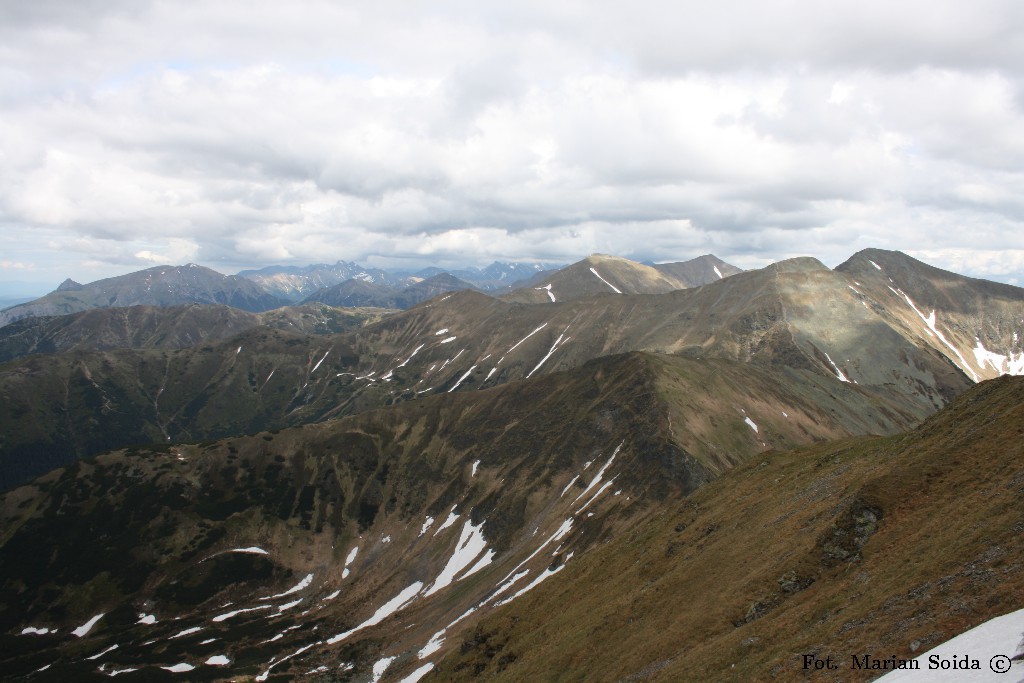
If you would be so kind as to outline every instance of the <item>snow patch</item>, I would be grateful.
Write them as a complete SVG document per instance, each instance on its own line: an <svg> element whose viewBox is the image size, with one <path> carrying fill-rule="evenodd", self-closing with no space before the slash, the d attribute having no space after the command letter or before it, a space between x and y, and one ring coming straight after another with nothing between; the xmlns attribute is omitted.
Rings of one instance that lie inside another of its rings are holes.
<svg viewBox="0 0 1024 683"><path fill-rule="evenodd" d="M303 600L302 598L297 599L297 600L287 603L278 606L278 612L281 613L287 610L300 604Z"/></svg>
<svg viewBox="0 0 1024 683"><path fill-rule="evenodd" d="M1009 356L999 354L986 349L979 338L976 338L976 346L973 350L979 368L985 370L985 363L988 363L997 372L1001 375L1007 374L1012 375L1020 375L1024 374L1024 353L1015 354L1011 351Z"/></svg>
<svg viewBox="0 0 1024 683"><path fill-rule="evenodd" d="M419 681L434 668L434 663L428 663L418 668L402 679L398 683L416 683Z"/></svg>
<svg viewBox="0 0 1024 683"><path fill-rule="evenodd" d="M961 369L970 374L976 383L980 378L970 367L959 350L954 347L946 338L944 334L936 328L936 312L934 308L928 317L924 316L907 294L900 291L899 293L926 324L933 334L960 359L960 365Z"/></svg>
<svg viewBox="0 0 1024 683"><path fill-rule="evenodd" d="M424 659L435 653L440 649L444 642L445 638L443 637L447 629L445 628L435 633L424 647L420 649L417 655L418 659Z"/></svg>
<svg viewBox="0 0 1024 683"><path fill-rule="evenodd" d="M475 478L480 462L480 460L476 460L472 465L471 473L471 477Z"/></svg>
<svg viewBox="0 0 1024 683"><path fill-rule="evenodd" d="M224 552L244 553L255 554L269 555L268 551L258 547L252 546L254 547L239 548L231 549Z"/></svg>
<svg viewBox="0 0 1024 683"><path fill-rule="evenodd" d="M455 336L451 336L441 341L440 344L445 344L453 341L457 339L457 337Z"/></svg>
<svg viewBox="0 0 1024 683"><path fill-rule="evenodd" d="M620 290L606 280L592 267L590 267L590 271L599 279L605 284L611 288L615 293L622 294Z"/></svg>
<svg viewBox="0 0 1024 683"><path fill-rule="evenodd" d="M30 627L25 627L20 633L20 635L45 635L49 633L56 633L56 629L52 630L46 627L42 628Z"/></svg>
<svg viewBox="0 0 1024 683"><path fill-rule="evenodd" d="M108 676L113 677L124 673L128 673L133 672L139 670L136 668L126 668L124 669L113 669L108 672L105 672ZM47 669L51 665L48 665L39 670L40 671Z"/></svg>
<svg viewBox="0 0 1024 683"><path fill-rule="evenodd" d="M527 335L515 344L507 351L505 355L507 355L517 348L520 345L531 337L538 332L546 327L548 323L545 322ZM505 356L503 356L501 360L498 361L499 365Z"/></svg>
<svg viewBox="0 0 1024 683"><path fill-rule="evenodd" d="M530 573L528 569L521 572L519 572L511 576L511 578L504 583L491 595L490 599L493 599L505 591L513 585L520 579Z"/></svg>
<svg viewBox="0 0 1024 683"><path fill-rule="evenodd" d="M383 675L390 665L396 658L393 656L384 658L375 662L372 668L372 674L371 683L378 683Z"/></svg>
<svg viewBox="0 0 1024 683"><path fill-rule="evenodd" d="M462 375L453 387L449 389L447 393L451 393L455 391L464 380L469 377L471 373L476 369L476 364L467 371Z"/></svg>
<svg viewBox="0 0 1024 683"><path fill-rule="evenodd" d="M830 364L831 364L838 379L843 382L849 382L848 378L840 369L830 357L827 352L823 352Z"/></svg>
<svg viewBox="0 0 1024 683"><path fill-rule="evenodd" d="M611 466L623 444L621 443L616 448L609 459L601 468L594 477L591 482L579 496L571 503L574 505L593 488L600 483L606 470Z"/></svg>
<svg viewBox="0 0 1024 683"><path fill-rule="evenodd" d="M442 525L435 532L434 536L435 536L445 529L451 526L456 522L460 515L455 514L456 504L451 510L448 517Z"/></svg>
<svg viewBox="0 0 1024 683"><path fill-rule="evenodd" d="M311 371L310 374L314 373L319 367L329 354L331 350L328 350L322 358L316 364Z"/></svg>
<svg viewBox="0 0 1024 683"><path fill-rule="evenodd" d="M719 279L723 279L723 275L717 267L713 265L713 269L715 273L718 277Z"/></svg>
<svg viewBox="0 0 1024 683"><path fill-rule="evenodd" d="M272 605L262 605L257 607L240 609L213 617L211 621L218 623L222 622L240 614L266 609L270 609Z"/></svg>
<svg viewBox="0 0 1024 683"><path fill-rule="evenodd" d="M869 259L869 263L877 269L877 270L881 271L882 269L878 264L873 261Z"/></svg>
<svg viewBox="0 0 1024 683"><path fill-rule="evenodd" d="M73 630L72 633L76 636L80 638L88 634L95 625L105 614L104 612L93 617L84 624Z"/></svg>
<svg viewBox="0 0 1024 683"><path fill-rule="evenodd" d="M552 286L550 283L542 287L533 288L536 290L544 290L549 298L551 302L556 302L556 299L552 291Z"/></svg>
<svg viewBox="0 0 1024 683"><path fill-rule="evenodd" d="M570 532L573 524L573 518L571 517L564 521L556 531L528 557L517 565L503 580L507 579L528 562L552 542L561 540ZM516 581L518 577L513 577L512 581L507 584L494 593L491 597L493 598L510 585ZM526 569L520 576L528 572Z"/></svg>
<svg viewBox="0 0 1024 683"><path fill-rule="evenodd" d="M86 658L88 660L95 660L112 651L118 649L119 645L115 644L97 654Z"/></svg>
<svg viewBox="0 0 1024 683"><path fill-rule="evenodd" d="M191 671L196 667L187 663L179 663L171 666L164 666L159 668L167 670L173 673L181 673Z"/></svg>
<svg viewBox="0 0 1024 683"><path fill-rule="evenodd" d="M261 682L268 679L270 672L274 667L286 661L303 653L316 645L322 644L323 640L318 642L309 644L302 647L296 651L276 661L273 660L268 669L258 676L254 679Z"/></svg>
<svg viewBox="0 0 1024 683"><path fill-rule="evenodd" d="M751 428L756 433L760 432L759 431L758 427L749 417L745 417L744 420Z"/></svg>
<svg viewBox="0 0 1024 683"><path fill-rule="evenodd" d="M332 645L345 639L356 632L379 623L389 616L399 611L413 601L423 587L423 583L418 581L406 588L376 611L373 616L354 628L330 638L325 642Z"/></svg>
<svg viewBox="0 0 1024 683"><path fill-rule="evenodd" d="M546 569L531 582L529 584L512 595L494 604L497 607L509 603L532 589L551 576L559 572L566 567L564 563L553 570L549 568Z"/></svg>
<svg viewBox="0 0 1024 683"><path fill-rule="evenodd" d="M420 537L426 533L433 524L435 520L433 517L427 516L423 524L420 532L417 537Z"/></svg>
<svg viewBox="0 0 1024 683"><path fill-rule="evenodd" d="M576 475L566 486L561 493L559 497L563 497L565 494L573 485L579 478L580 475Z"/></svg>
<svg viewBox="0 0 1024 683"><path fill-rule="evenodd" d="M577 514L583 512L598 496L611 486L615 479L614 478L604 483L595 493L577 512Z"/></svg>
<svg viewBox="0 0 1024 683"><path fill-rule="evenodd" d="M170 639L176 639L182 637L201 631L203 627L195 627L187 628L170 637Z"/></svg>
<svg viewBox="0 0 1024 683"><path fill-rule="evenodd" d="M426 344L421 344L410 354L408 358L399 365L397 367L399 368L404 367Z"/></svg>
<svg viewBox="0 0 1024 683"><path fill-rule="evenodd" d="M1024 667L1020 660L1010 662L1024 653L1024 643L1021 638L1024 631L1024 608L990 620L951 639L916 658L919 670L906 669L894 671L877 679L875 683L969 683L973 681L1019 681ZM981 662L982 669L978 671L955 669L943 669L929 670L929 661L932 656L942 660L951 660L953 656L966 654ZM1005 658L1009 676L994 674L990 667L990 662L999 655Z"/></svg>
<svg viewBox="0 0 1024 683"><path fill-rule="evenodd" d="M434 336L439 336L448 332L448 328L443 328L434 333L436 335Z"/></svg>
<svg viewBox="0 0 1024 683"><path fill-rule="evenodd" d="M526 378L530 378L551 356L558 348L563 343L564 333L559 336L549 351L533 369L526 376ZM564 339L567 343L572 337Z"/></svg>
<svg viewBox="0 0 1024 683"><path fill-rule="evenodd" d="M306 575L299 583L286 591L272 596L261 597L260 600L269 600L287 596L302 590L309 586L312 582L314 574L312 573Z"/></svg>
<svg viewBox="0 0 1024 683"><path fill-rule="evenodd" d="M217 666L224 666L230 664L230 660L227 656L223 655L214 655L207 659L205 662L206 665Z"/></svg>
<svg viewBox="0 0 1024 683"><path fill-rule="evenodd" d="M465 523L455 550L453 554L440 574L429 589L423 595L430 596L451 584L457 575L483 552L488 549L486 540L482 532L483 522L475 527L469 519ZM494 555L493 551L489 551L485 557L488 561L476 564L472 570L459 578L465 578L490 562Z"/></svg>

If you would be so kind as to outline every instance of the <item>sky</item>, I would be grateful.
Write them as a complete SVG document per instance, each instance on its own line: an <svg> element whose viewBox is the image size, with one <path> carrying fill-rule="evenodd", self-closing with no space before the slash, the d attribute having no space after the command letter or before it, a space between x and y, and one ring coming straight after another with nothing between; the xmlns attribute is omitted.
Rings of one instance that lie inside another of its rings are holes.
<svg viewBox="0 0 1024 683"><path fill-rule="evenodd" d="M200 263L225 273L268 265L350 261L380 267L485 265L493 260L569 263L595 252L666 263L712 253L745 269L793 256L813 255L832 267L867 246L901 250L938 267L1024 286L1024 4L1016 0L843 1L743 0L652 2L507 1L292 1L0 0L0 290L26 285L47 292L68 276L83 283L160 264Z"/></svg>

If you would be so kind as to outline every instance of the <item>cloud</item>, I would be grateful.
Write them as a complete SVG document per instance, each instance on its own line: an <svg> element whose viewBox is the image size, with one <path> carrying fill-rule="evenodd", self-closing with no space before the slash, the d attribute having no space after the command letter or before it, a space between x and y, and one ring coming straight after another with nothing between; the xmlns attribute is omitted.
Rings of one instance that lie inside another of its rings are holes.
<svg viewBox="0 0 1024 683"><path fill-rule="evenodd" d="M494 259L570 261L594 251L665 261L712 251L749 267L808 252L833 265L864 246L926 251L937 265L1010 279L1024 270L1001 250L1024 249L1024 106L1024 8L1017 2L844 3L728 2L716 4L529 2L510 4L387 2L367 4L239 2L72 3L49 0L9 9L0 24L0 217L9 233L1 242L7 258L82 279L76 268L108 274L142 263L196 260L223 269L341 259L368 262L483 262Z"/></svg>

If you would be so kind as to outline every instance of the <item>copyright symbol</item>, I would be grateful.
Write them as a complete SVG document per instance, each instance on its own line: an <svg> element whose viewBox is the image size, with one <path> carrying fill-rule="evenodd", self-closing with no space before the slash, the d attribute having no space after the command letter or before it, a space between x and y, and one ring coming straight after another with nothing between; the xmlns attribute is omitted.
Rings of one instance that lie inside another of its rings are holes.
<svg viewBox="0 0 1024 683"><path fill-rule="evenodd" d="M1010 658L1005 655L995 655L990 660L990 668L993 672L1002 674L1009 671L1012 663Z"/></svg>

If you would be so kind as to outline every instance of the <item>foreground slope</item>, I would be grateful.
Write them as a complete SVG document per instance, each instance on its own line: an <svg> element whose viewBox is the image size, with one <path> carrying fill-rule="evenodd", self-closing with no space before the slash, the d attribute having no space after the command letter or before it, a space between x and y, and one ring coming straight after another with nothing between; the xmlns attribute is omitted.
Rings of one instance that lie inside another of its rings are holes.
<svg viewBox="0 0 1024 683"><path fill-rule="evenodd" d="M630 528L633 520L699 488L730 466L747 461L770 443L785 447L871 430L893 432L892 408L855 385L832 387L814 373L786 374L729 361L634 354L597 359L577 369L477 392L445 395L310 426L221 441L121 451L82 461L8 493L2 498L0 604L0 670L13 677L39 671L35 680L81 680L128 669L123 680L171 679L174 666L194 681L255 676L285 681L323 666L333 673L347 665L364 681L373 667L391 665L396 675L433 664L479 616L523 595Z"/></svg>
<svg viewBox="0 0 1024 683"><path fill-rule="evenodd" d="M852 287L849 275L830 270L814 259L802 258L734 275L705 286L653 295L603 295L541 306L508 303L471 291L448 294L348 334L317 337L292 335L278 330L254 329L225 341L178 351L121 351L98 354L66 354L41 361L29 357L0 367L0 486L10 487L77 457L134 443L212 438L312 422L441 393L474 391L577 366L608 354L643 351L735 360L764 367L813 373L835 384L856 384L897 407L894 420L906 427L929 415L973 383L937 346L891 322L890 307L901 302L883 300L869 305ZM999 303L1008 320L1024 320L1024 296ZM994 316L981 300L974 314L983 320Z"/></svg>
<svg viewBox="0 0 1024 683"><path fill-rule="evenodd" d="M426 680L732 681L737 680L872 680L882 671L854 669L850 656L909 659L988 619L1024 607L1024 474L1020 428L1024 423L1024 378L1006 377L979 384L911 433L885 438L865 438L755 458L587 554L521 600L482 619ZM837 670L804 670L803 654L839 663Z"/></svg>

